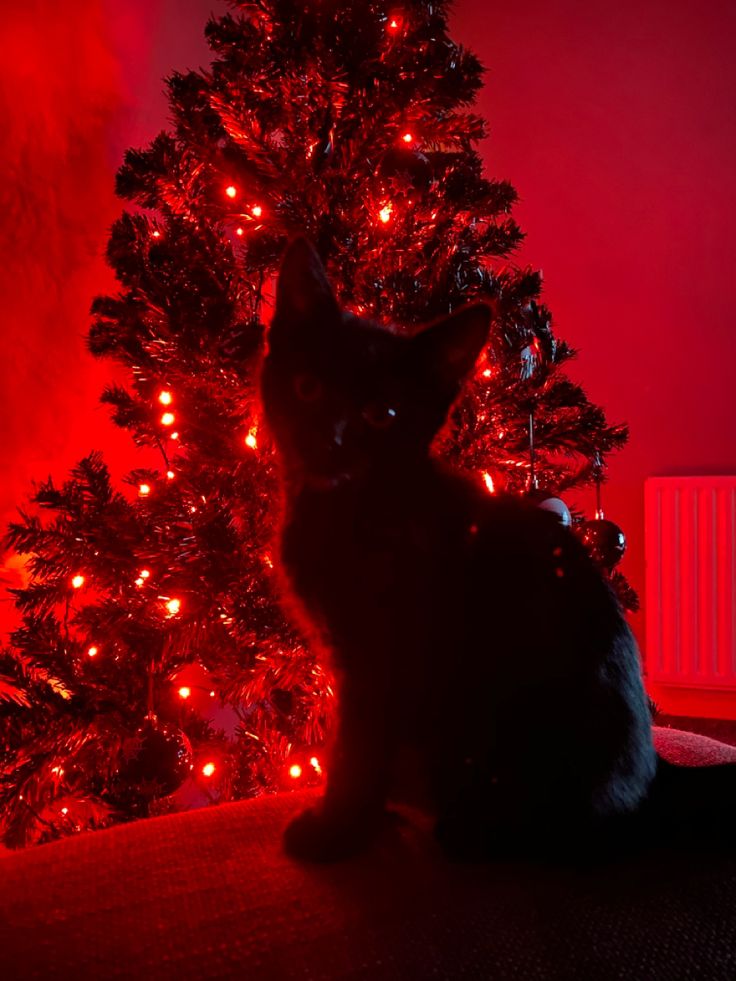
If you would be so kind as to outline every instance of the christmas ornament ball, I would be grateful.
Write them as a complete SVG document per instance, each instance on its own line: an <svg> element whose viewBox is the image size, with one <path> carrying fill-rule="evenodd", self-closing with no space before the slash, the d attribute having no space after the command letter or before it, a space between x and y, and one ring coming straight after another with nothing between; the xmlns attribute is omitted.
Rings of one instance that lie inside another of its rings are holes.
<svg viewBox="0 0 736 981"><path fill-rule="evenodd" d="M129 740L123 744L123 764L118 773L125 783L145 797L157 798L168 796L178 789L189 774L193 765L193 757L191 743L185 734L176 726L162 722L150 716Z"/></svg>
<svg viewBox="0 0 736 981"><path fill-rule="evenodd" d="M543 489L536 489L529 492L527 496L529 500L541 509L553 513L563 527L570 527L572 523L572 518L569 509L564 501L551 491Z"/></svg>
<svg viewBox="0 0 736 981"><path fill-rule="evenodd" d="M429 188L432 180L432 169L429 159L418 150L404 147L391 147L384 153L379 166L379 173L383 178L392 182L392 187L395 193L405 193L411 190L423 192Z"/></svg>
<svg viewBox="0 0 736 981"><path fill-rule="evenodd" d="M596 518L581 525L580 531L581 539L596 562L608 571L612 570L622 558L626 549L626 540L623 531L613 522L603 518Z"/></svg>

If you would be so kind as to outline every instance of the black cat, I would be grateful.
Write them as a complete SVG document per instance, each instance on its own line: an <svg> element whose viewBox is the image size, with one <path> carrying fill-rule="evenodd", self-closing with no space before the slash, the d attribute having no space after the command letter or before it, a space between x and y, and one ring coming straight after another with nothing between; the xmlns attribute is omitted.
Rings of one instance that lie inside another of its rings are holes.
<svg viewBox="0 0 736 981"><path fill-rule="evenodd" d="M408 747L413 773L426 789L442 843L457 856L478 857L516 846L522 852L570 847L592 837L610 839L652 810L651 800L667 800L670 769L655 754L636 644L612 592L574 534L550 514L516 498L489 495L479 483L449 471L431 456L430 446L487 338L492 314L486 305L471 305L407 338L339 309L316 252L303 240L296 240L284 259L262 378L264 408L283 466L284 506L281 533L281 562L291 614L337 673L339 718L323 801L289 826L284 843L291 854L319 860L335 859L363 849L382 827L386 797L401 799L409 783L392 781L399 750Z"/></svg>

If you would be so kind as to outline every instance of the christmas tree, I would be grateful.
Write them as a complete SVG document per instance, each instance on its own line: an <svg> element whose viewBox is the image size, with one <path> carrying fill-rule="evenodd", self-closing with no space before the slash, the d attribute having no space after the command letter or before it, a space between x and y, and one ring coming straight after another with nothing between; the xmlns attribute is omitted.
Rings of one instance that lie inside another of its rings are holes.
<svg viewBox="0 0 736 981"><path fill-rule="evenodd" d="M626 438L562 371L573 352L553 334L550 314L540 302L540 275L511 261L523 235L510 214L516 195L510 183L485 176L477 148L486 124L470 109L483 75L477 58L448 37L446 1L262 1L233 3L234 13L210 19L205 31L214 59L208 70L174 73L167 81L173 127L142 150L129 150L117 176L117 192L130 204L114 226L107 251L121 290L93 301L89 351L123 365L129 383L110 386L101 396L139 447L140 463L118 488L97 451L79 463L65 482L43 481L7 539L27 560L28 583L14 593L21 621L0 657L0 824L6 844L13 847L178 807L244 797L320 779L320 752L331 714L330 677L281 617L271 547L279 494L269 438L260 423L257 379L273 276L288 239L303 232L316 244L345 307L407 331L476 297L493 298L499 311L497 329L437 448L439 453L485 482L490 492L535 493L547 500L601 476L606 455Z"/></svg>

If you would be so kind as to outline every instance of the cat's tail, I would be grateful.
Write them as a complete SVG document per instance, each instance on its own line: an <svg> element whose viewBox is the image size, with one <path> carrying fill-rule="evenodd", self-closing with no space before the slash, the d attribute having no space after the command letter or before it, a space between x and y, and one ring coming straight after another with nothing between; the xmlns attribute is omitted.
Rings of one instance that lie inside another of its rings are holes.
<svg viewBox="0 0 736 981"><path fill-rule="evenodd" d="M674 840L691 843L696 846L730 842L736 847L736 762L701 766L681 766L658 757L656 774L640 816L647 830L655 840Z"/></svg>

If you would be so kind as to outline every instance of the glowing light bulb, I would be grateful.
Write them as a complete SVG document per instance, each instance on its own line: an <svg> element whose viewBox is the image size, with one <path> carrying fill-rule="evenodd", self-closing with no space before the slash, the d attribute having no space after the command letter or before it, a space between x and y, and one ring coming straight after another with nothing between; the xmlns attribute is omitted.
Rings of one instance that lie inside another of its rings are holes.
<svg viewBox="0 0 736 981"><path fill-rule="evenodd" d="M166 608L169 614L169 615L173 616L179 613L181 608L181 601L175 598L167 601L166 604Z"/></svg>
<svg viewBox="0 0 736 981"><path fill-rule="evenodd" d="M482 372L482 376L485 378L490 378L492 375L492 369L488 368L487 368Z"/></svg>
<svg viewBox="0 0 736 981"><path fill-rule="evenodd" d="M263 210L260 205L256 205L251 209L253 215L258 218L262 216Z"/></svg>
<svg viewBox="0 0 736 981"><path fill-rule="evenodd" d="M392 31L397 31L400 27L400 19L397 17L392 17L387 27Z"/></svg>
<svg viewBox="0 0 736 981"><path fill-rule="evenodd" d="M254 426L246 436L244 441L246 445L251 449L255 450L257 447L257 430Z"/></svg>
<svg viewBox="0 0 736 981"><path fill-rule="evenodd" d="M216 693L214 692L216 691L212 690L209 692L209 696L213 698L214 698Z"/></svg>
<svg viewBox="0 0 736 981"><path fill-rule="evenodd" d="M317 757L314 756L310 758L310 763L318 775L322 773L322 768Z"/></svg>
<svg viewBox="0 0 736 981"><path fill-rule="evenodd" d="M79 589L83 585L85 581L85 577L81 574L77 574L72 578L71 583L74 589Z"/></svg>
<svg viewBox="0 0 736 981"><path fill-rule="evenodd" d="M161 423L165 426L169 426L173 424L175 420L174 414L170 412L165 412L161 417Z"/></svg>
<svg viewBox="0 0 736 981"><path fill-rule="evenodd" d="M202 768L202 772L204 776L209 777L213 775L216 768L214 763L208 761Z"/></svg>
<svg viewBox="0 0 736 981"><path fill-rule="evenodd" d="M302 769L300 765L294 763L289 769L289 775L294 779L298 779L302 774Z"/></svg>
<svg viewBox="0 0 736 981"><path fill-rule="evenodd" d="M89 647L87 653L89 657L94 657L97 655L98 651L98 647L93 645Z"/></svg>
<svg viewBox="0 0 736 981"><path fill-rule="evenodd" d="M178 440L179 438L179 433L177 432L172 432L170 435L171 440Z"/></svg>
<svg viewBox="0 0 736 981"><path fill-rule="evenodd" d="M241 227L237 227L234 233L238 236L242 236L244 233L244 229Z"/></svg>
<svg viewBox="0 0 736 981"><path fill-rule="evenodd" d="M152 233L152 237L155 238L160 238L161 234L160 231L156 230L155 229Z"/></svg>
<svg viewBox="0 0 736 981"><path fill-rule="evenodd" d="M413 138L412 134L407 132L408 133L404 134L402 138L405 143L409 144L413 142Z"/></svg>
<svg viewBox="0 0 736 981"><path fill-rule="evenodd" d="M142 569L140 573L140 577L145 580L149 578L151 574L150 570L146 569Z"/></svg>
<svg viewBox="0 0 736 981"><path fill-rule="evenodd" d="M68 806L67 808L66 806L61 808L61 813L64 815L68 814Z"/></svg>
<svg viewBox="0 0 736 981"><path fill-rule="evenodd" d="M382 223L388 223L391 219L393 208L392 204L386 204L379 212L379 217Z"/></svg>
<svg viewBox="0 0 736 981"><path fill-rule="evenodd" d="M171 392L167 390L162 390L158 396L158 401L163 405L167 406L171 404L173 400L173 396Z"/></svg>
<svg viewBox="0 0 736 981"><path fill-rule="evenodd" d="M236 186L232 185L228 185L225 189L225 193L230 199L234 199L238 193Z"/></svg>
<svg viewBox="0 0 736 981"><path fill-rule="evenodd" d="M491 494L495 493L495 487L494 482L490 473L484 471L483 476L483 480L488 491Z"/></svg>
<svg viewBox="0 0 736 981"><path fill-rule="evenodd" d="M179 696L183 699L186 699L190 697L191 693L191 689L187 686L183 686L178 689Z"/></svg>
<svg viewBox="0 0 736 981"><path fill-rule="evenodd" d="M139 496L144 497L148 496L151 491L151 487L148 483L143 483L139 485Z"/></svg>
<svg viewBox="0 0 736 981"><path fill-rule="evenodd" d="M272 569L273 567L273 561L270 554L266 553L265 555L264 553L264 562L267 567Z"/></svg>
<svg viewBox="0 0 736 981"><path fill-rule="evenodd" d="M166 474L167 478L171 480L175 478L175 474L173 470L168 470Z"/></svg>

